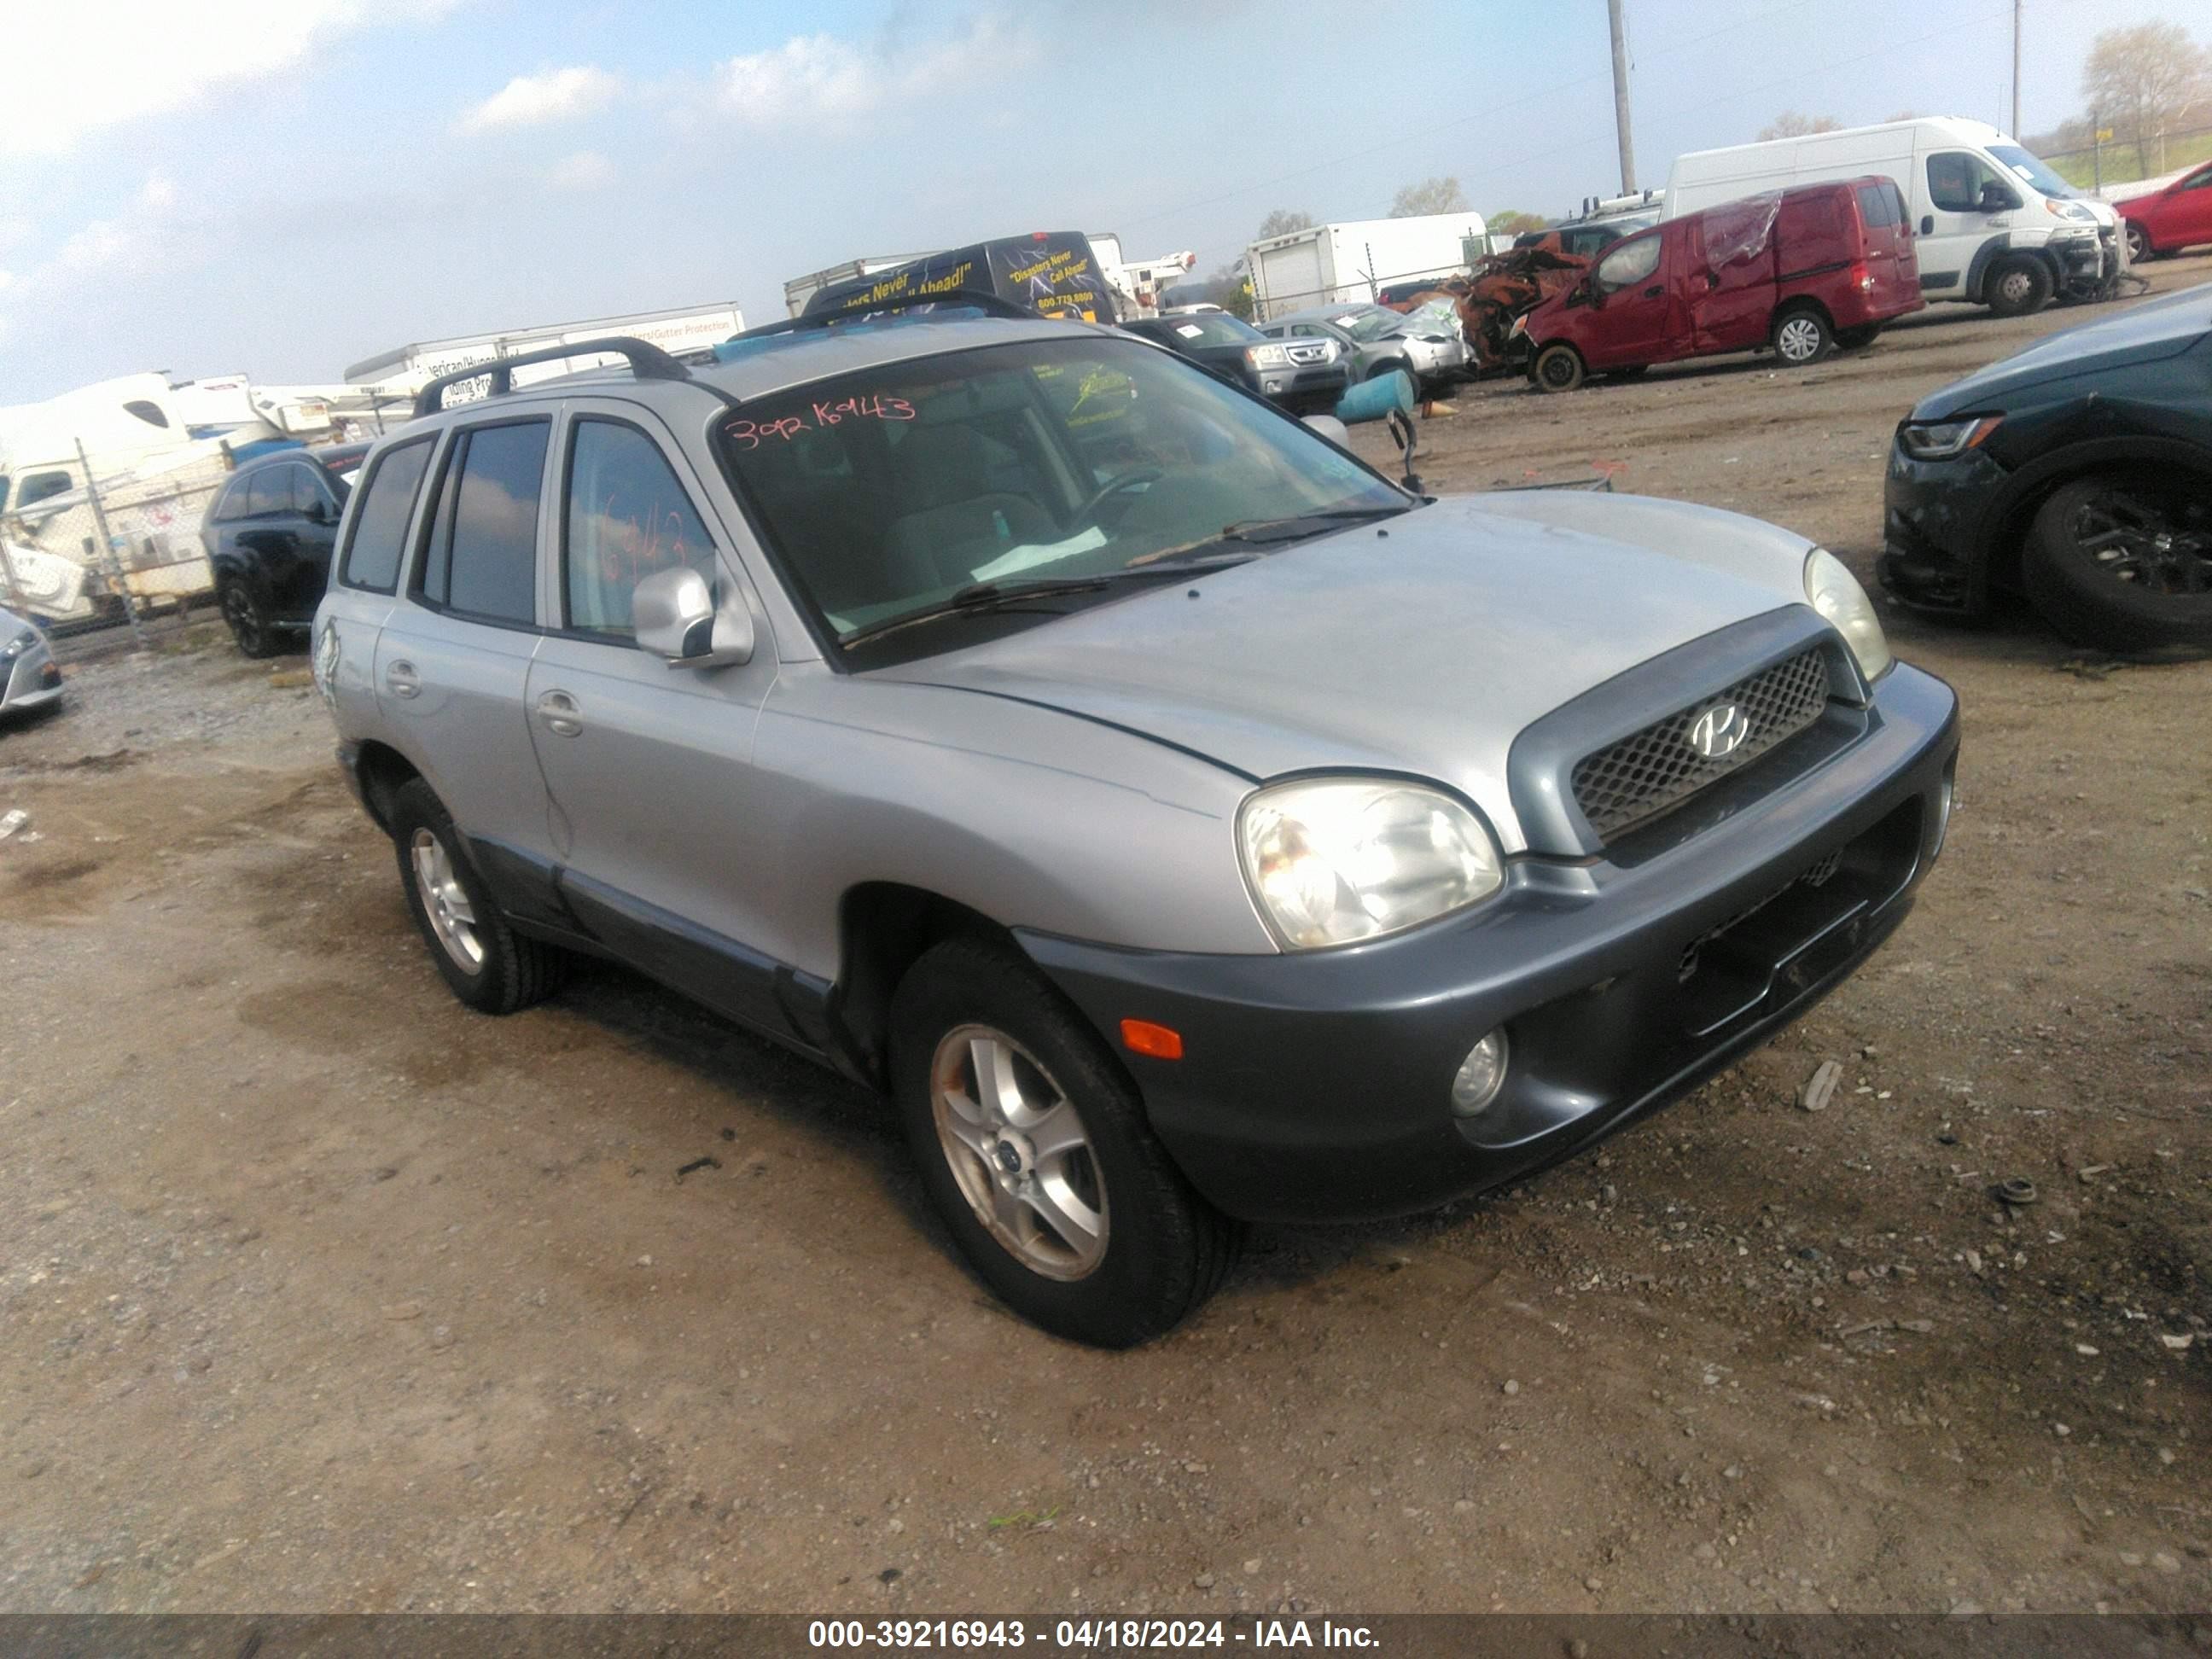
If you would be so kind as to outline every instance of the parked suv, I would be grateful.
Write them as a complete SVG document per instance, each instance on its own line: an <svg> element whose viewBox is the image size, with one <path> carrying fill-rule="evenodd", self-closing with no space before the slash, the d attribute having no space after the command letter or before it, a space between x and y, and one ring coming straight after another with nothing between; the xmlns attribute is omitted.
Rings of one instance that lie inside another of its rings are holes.
<svg viewBox="0 0 2212 1659"><path fill-rule="evenodd" d="M199 532L212 566L218 605L242 655L258 659L282 650L286 636L307 629L327 585L330 560L343 505L368 445L343 445L313 450L289 447L243 461L210 503Z"/></svg>
<svg viewBox="0 0 2212 1659"><path fill-rule="evenodd" d="M1310 309L1273 319L1261 325L1263 333L1291 345L1302 341L1334 341L1353 380L1370 380L1397 371L1413 379L1417 393L1429 394L1464 376L1467 352L1455 326L1415 325L1408 316L1378 305L1354 304Z"/></svg>
<svg viewBox="0 0 2212 1659"><path fill-rule="evenodd" d="M393 841L404 895L440 973L469 1007L506 1014L548 994L571 951L613 957L890 1097L945 1224L978 1274L1030 1320L1087 1342L1130 1344L1171 1326L1220 1282L1243 1220L1400 1214L1529 1175L1662 1105L1773 1032L1853 970L1899 922L1942 842L1957 737L1952 693L1891 656L1869 600L1838 561L1791 533L1733 514L1656 500L1535 492L1434 500L1411 493L1306 426L1118 330L980 314L940 300L936 312L849 325L778 324L696 373L637 341L586 343L634 365L439 408L442 380L370 458L349 510L312 659L360 800Z"/></svg>
<svg viewBox="0 0 2212 1659"><path fill-rule="evenodd" d="M1224 312L1170 314L1122 322L1121 328L1164 346L1228 380L1298 414L1333 411L1347 389L1349 377L1342 355L1334 339L1271 340L1249 324Z"/></svg>

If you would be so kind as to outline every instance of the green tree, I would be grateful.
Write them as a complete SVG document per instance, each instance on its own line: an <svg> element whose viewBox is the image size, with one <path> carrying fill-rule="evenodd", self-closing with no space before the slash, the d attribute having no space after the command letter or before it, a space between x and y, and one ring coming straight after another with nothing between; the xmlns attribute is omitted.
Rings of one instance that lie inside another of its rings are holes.
<svg viewBox="0 0 2212 1659"><path fill-rule="evenodd" d="M1550 222L1540 216L1516 210L1508 210L1487 216L1486 222L1486 229L1492 234L1515 235L1549 228Z"/></svg>
<svg viewBox="0 0 2212 1659"><path fill-rule="evenodd" d="M2084 67L2081 90L2094 118L2114 126L2134 146L2143 176L2153 173L2145 141L2154 135L2160 140L2162 161L2163 136L2207 95L2208 54L2181 26L2169 22L2154 22L2102 32L2095 38Z"/></svg>
<svg viewBox="0 0 2212 1659"><path fill-rule="evenodd" d="M1389 216L1396 217L1468 211L1471 206L1456 176L1432 177L1400 189L1393 199Z"/></svg>

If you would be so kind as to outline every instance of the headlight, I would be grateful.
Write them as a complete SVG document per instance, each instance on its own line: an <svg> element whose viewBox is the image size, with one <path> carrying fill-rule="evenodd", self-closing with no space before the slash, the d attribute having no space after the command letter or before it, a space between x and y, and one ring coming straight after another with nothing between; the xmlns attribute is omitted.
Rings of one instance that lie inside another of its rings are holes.
<svg viewBox="0 0 2212 1659"><path fill-rule="evenodd" d="M1281 368L1288 365L1288 356L1285 348L1278 343L1246 347L1244 354L1249 364L1257 368Z"/></svg>
<svg viewBox="0 0 2212 1659"><path fill-rule="evenodd" d="M1239 840L1248 881L1271 928L1287 948L1301 949L1343 944L1397 932L1486 897L1503 885L1502 858L1489 832L1470 811L1437 789L1390 779L1334 778L1291 781L1261 790L1248 799L1239 816Z"/></svg>
<svg viewBox="0 0 2212 1659"><path fill-rule="evenodd" d="M1980 416L1932 423L1908 423L1899 428L1899 443L1908 456L1918 459L1948 459L1979 446L2002 424L2002 416Z"/></svg>
<svg viewBox="0 0 2212 1659"><path fill-rule="evenodd" d="M1517 337L1524 336L1527 331L1526 313L1515 317L1509 331L1509 337Z"/></svg>
<svg viewBox="0 0 2212 1659"><path fill-rule="evenodd" d="M2048 212L2058 218L2078 221L2095 221L2094 212L2079 203L2055 200L2046 198L2044 204Z"/></svg>
<svg viewBox="0 0 2212 1659"><path fill-rule="evenodd" d="M36 646L40 637L33 629L25 629L0 649L0 661L11 661Z"/></svg>
<svg viewBox="0 0 2212 1659"><path fill-rule="evenodd" d="M1803 575L1807 599L1813 607L1841 633L1851 650L1865 678L1870 683L1880 678L1892 665L1892 657L1873 605L1861 585L1839 560L1826 550L1816 547L1807 557Z"/></svg>

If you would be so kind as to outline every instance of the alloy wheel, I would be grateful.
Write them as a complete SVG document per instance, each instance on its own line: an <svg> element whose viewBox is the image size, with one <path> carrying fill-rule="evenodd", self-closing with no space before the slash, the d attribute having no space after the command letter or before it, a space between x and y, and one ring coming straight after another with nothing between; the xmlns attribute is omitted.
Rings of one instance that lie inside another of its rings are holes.
<svg viewBox="0 0 2212 1659"><path fill-rule="evenodd" d="M222 614L241 648L249 654L258 651L263 642L263 626L252 595L234 582L224 588L222 605Z"/></svg>
<svg viewBox="0 0 2212 1659"><path fill-rule="evenodd" d="M1785 319L1777 333L1777 351L1784 359L1794 363L1811 362L1819 353L1821 343L1821 332L1818 324L1802 315Z"/></svg>
<svg viewBox="0 0 2212 1659"><path fill-rule="evenodd" d="M417 889L434 935L455 964L471 975L481 970L485 953L473 905L458 878L451 857L439 838L428 828L417 828L411 839L410 851Z"/></svg>
<svg viewBox="0 0 2212 1659"><path fill-rule="evenodd" d="M986 1025L964 1024L946 1034L937 1045L931 1073L931 1102L940 1146L956 1182L978 1221L1011 1255L1040 1277L1065 1281L1086 1278L1104 1260L1109 1212L1100 1167L1081 1115L1043 1066L1005 1033Z"/></svg>
<svg viewBox="0 0 2212 1659"><path fill-rule="evenodd" d="M2083 498L2066 527L2075 552L2106 576L2147 592L2171 595L2212 594L2212 524L2185 525L2177 515L2135 491L2108 486Z"/></svg>

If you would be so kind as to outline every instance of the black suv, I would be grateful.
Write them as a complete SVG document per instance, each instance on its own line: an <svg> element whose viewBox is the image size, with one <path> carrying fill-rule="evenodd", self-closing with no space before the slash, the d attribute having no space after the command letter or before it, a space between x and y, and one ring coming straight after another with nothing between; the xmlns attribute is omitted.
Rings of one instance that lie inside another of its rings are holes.
<svg viewBox="0 0 2212 1659"><path fill-rule="evenodd" d="M352 443L313 450L289 449L263 454L241 464L211 503L199 532L213 568L216 594L242 654L264 659L281 649L283 633L307 629L324 592L337 526L353 477L369 446Z"/></svg>

